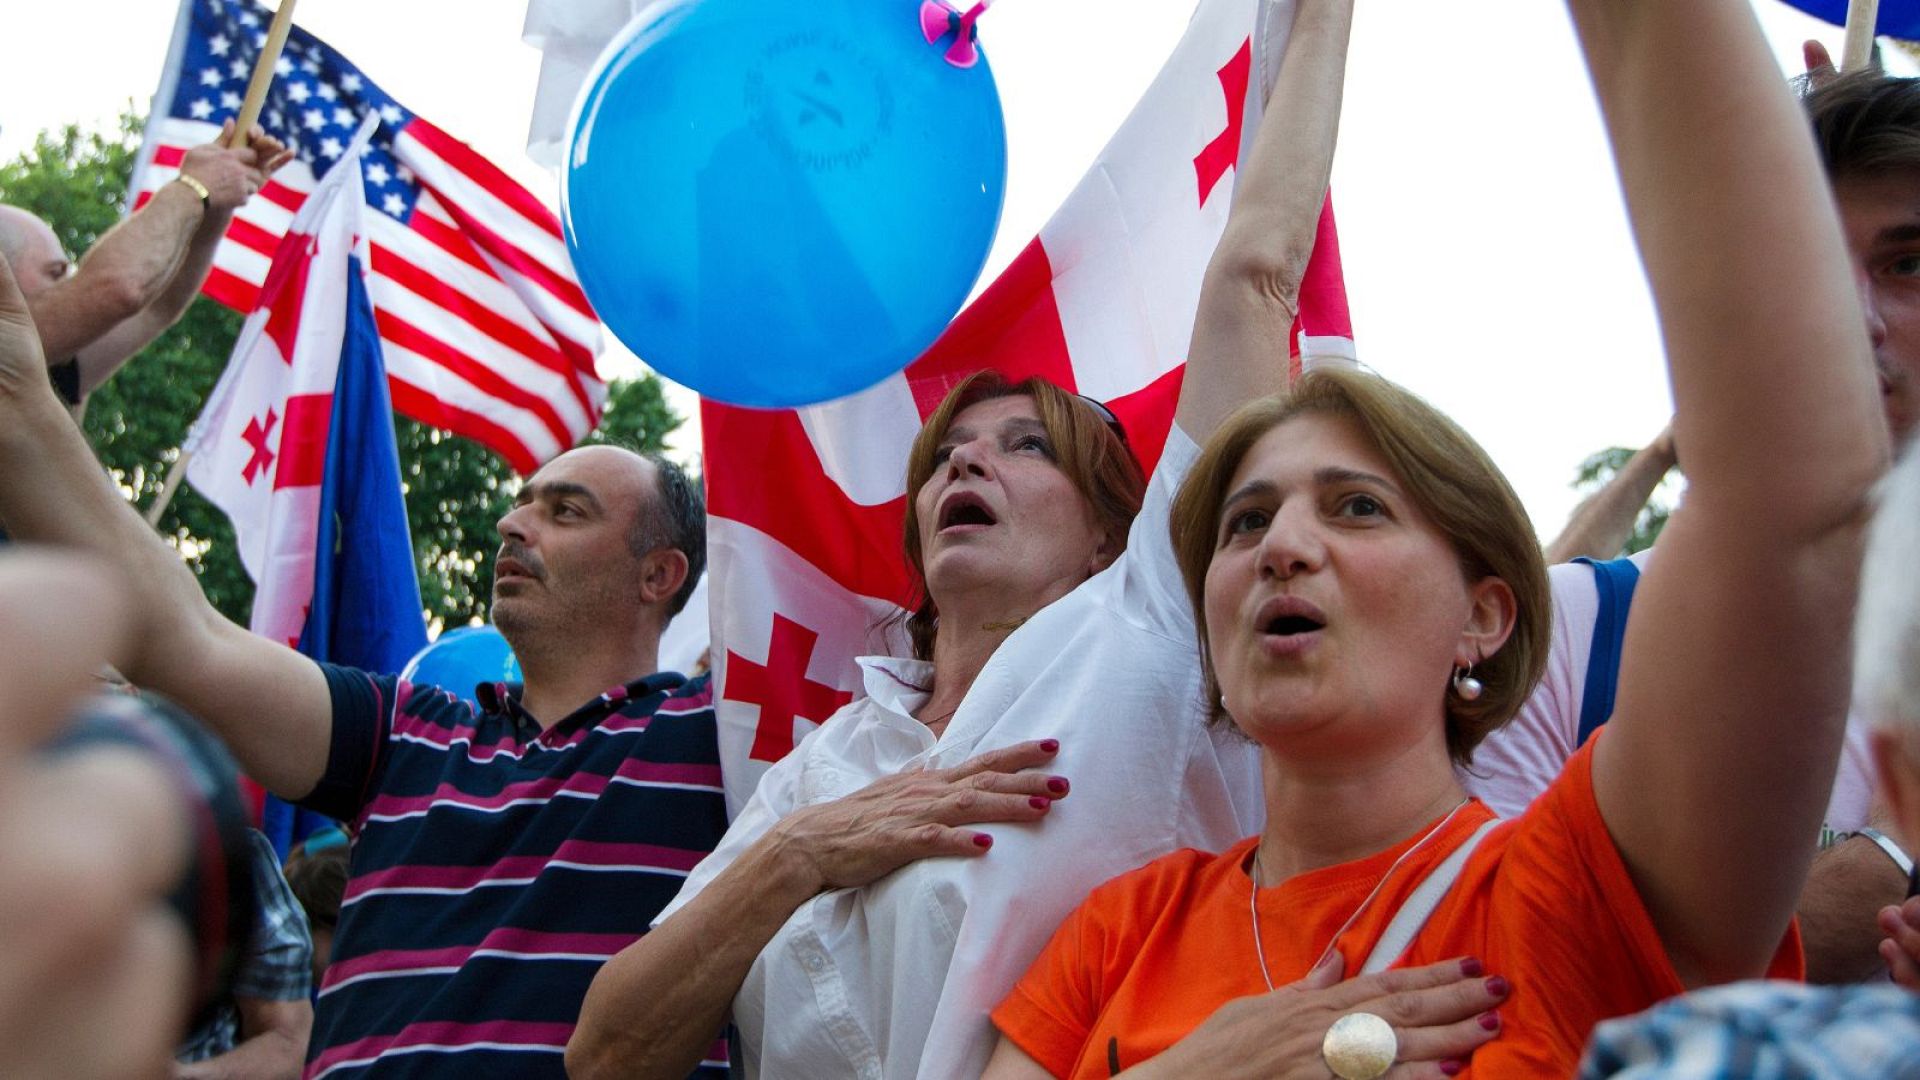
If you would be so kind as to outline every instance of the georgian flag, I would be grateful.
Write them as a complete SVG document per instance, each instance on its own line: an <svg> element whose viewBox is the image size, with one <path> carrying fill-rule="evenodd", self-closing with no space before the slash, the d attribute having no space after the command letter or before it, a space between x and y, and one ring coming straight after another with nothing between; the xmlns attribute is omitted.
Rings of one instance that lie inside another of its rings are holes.
<svg viewBox="0 0 1920 1080"><path fill-rule="evenodd" d="M230 361L184 445L189 481L232 520L242 562L257 586L250 627L320 660L396 672L426 641L406 517L379 337L366 287L365 194L357 161L379 119L368 117L343 153L343 163L319 182L281 237L253 312L243 328Z"/></svg>
<svg viewBox="0 0 1920 1080"><path fill-rule="evenodd" d="M704 401L702 411L708 497L713 661L729 807L738 810L768 766L861 689L857 654L906 652L898 618L916 591L901 549L906 452L923 419L953 385L976 370L992 366L1015 380L1034 373L1107 403L1123 422L1143 466L1152 470L1171 422L1204 270L1223 229L1234 188L1235 163L1258 127L1266 72L1281 58L1293 16L1292 0L1201 0L1189 28L1162 71L1089 172L1038 236L923 356L901 374L853 397L796 411L757 411ZM1353 358L1352 337L1330 208L1303 286L1292 362Z"/></svg>

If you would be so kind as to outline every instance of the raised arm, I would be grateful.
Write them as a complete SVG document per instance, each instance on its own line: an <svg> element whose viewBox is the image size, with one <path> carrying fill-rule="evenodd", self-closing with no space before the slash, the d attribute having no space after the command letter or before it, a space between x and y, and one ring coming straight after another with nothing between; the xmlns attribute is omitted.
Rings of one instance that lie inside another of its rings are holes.
<svg viewBox="0 0 1920 1080"><path fill-rule="evenodd" d="M293 799L310 793L326 766L331 732L331 701L319 667L290 649L258 637L227 621L208 604L189 568L142 520L111 482L51 389L37 332L9 268L0 259L0 519L16 538L90 553L117 567L138 596L137 607L146 617L122 671L136 684L166 693L213 728L251 776L276 793ZM34 612L9 612L9 617L31 622Z"/></svg>
<svg viewBox="0 0 1920 1080"><path fill-rule="evenodd" d="M1283 389L1289 336L1298 308L1298 296L1326 197L1339 118L1352 16L1352 0L1300 0L1258 134L1239 167L1232 211L1203 280L1189 355L1176 413L1178 427L1201 442L1240 404Z"/></svg>
<svg viewBox="0 0 1920 1080"><path fill-rule="evenodd" d="M1622 468L1599 489L1576 507L1563 531L1545 548L1545 561L1551 565L1584 557L1603 560L1618 557L1632 534L1635 520L1653 493L1677 462L1670 426L1646 446L1635 452Z"/></svg>
<svg viewBox="0 0 1920 1080"><path fill-rule="evenodd" d="M1686 450L1690 486L1640 587L1627 636L1615 717L1595 750L1593 780L1599 807L1681 977L1692 985L1760 974L1784 933L1805 875L1840 750L1850 678L1847 652L1868 493L1888 458L1863 317L1853 290L1836 213L1799 111L1781 79L1746 0L1570 0L1610 133L1638 242L1660 312L1676 404L1675 438Z"/></svg>
<svg viewBox="0 0 1920 1080"><path fill-rule="evenodd" d="M253 140L246 148L226 149L230 123L216 142L188 150L179 171L207 190L205 199L185 180L160 187L149 202L100 237L81 259L72 277L46 288L30 305L48 358L55 363L78 357L81 393L88 393L184 314L210 270L214 254L234 214L290 156L283 145L256 127Z"/></svg>

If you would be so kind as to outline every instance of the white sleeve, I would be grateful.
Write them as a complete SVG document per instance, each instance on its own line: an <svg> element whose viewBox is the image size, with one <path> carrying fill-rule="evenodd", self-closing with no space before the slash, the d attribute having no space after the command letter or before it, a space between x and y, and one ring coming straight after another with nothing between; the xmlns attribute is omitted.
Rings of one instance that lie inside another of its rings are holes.
<svg viewBox="0 0 1920 1080"><path fill-rule="evenodd" d="M1502 817L1515 817L1552 783L1575 750L1595 620L1598 614L1598 591L1592 570L1584 564L1567 563L1549 567L1553 611L1552 634L1546 667L1541 679L1513 719L1487 737L1474 752L1470 764L1460 772L1464 788Z"/></svg>
<svg viewBox="0 0 1920 1080"><path fill-rule="evenodd" d="M1101 599L1118 613L1143 627L1169 637L1192 641L1195 635L1192 611L1171 544L1169 529L1171 502L1199 454L1199 446L1176 425L1171 427L1161 456L1144 495L1142 506L1130 527L1127 550L1103 576L1112 580L1106 584L1113 590Z"/></svg>
<svg viewBox="0 0 1920 1080"><path fill-rule="evenodd" d="M731 824L717 847L696 865L675 897L652 921L651 926L657 927L673 914L689 903L748 848L797 806L796 792L808 741L817 733L818 728L762 776L752 795Z"/></svg>

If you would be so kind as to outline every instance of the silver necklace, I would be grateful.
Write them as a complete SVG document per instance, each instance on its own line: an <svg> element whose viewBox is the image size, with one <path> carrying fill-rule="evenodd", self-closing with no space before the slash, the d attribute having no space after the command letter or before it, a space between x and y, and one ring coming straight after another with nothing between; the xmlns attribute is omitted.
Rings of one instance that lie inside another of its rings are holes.
<svg viewBox="0 0 1920 1080"><path fill-rule="evenodd" d="M1317 969L1333 951L1339 938L1367 908L1379 893L1387 881L1406 860L1425 846L1436 835L1468 804L1468 800L1461 800L1446 816L1392 863L1362 902L1334 934L1323 952L1309 970ZM1263 980L1269 992L1277 989L1271 977L1262 942L1257 907L1259 859L1260 851L1257 843L1250 872L1249 912L1256 954Z"/></svg>

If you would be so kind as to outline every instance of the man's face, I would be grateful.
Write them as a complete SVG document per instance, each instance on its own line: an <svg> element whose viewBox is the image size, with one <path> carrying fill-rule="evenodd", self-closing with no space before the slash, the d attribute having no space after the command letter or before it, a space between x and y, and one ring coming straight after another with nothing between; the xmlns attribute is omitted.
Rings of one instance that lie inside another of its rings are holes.
<svg viewBox="0 0 1920 1080"><path fill-rule="evenodd" d="M1835 190L1857 283L1866 313L1888 421L1897 442L1905 443L1920 426L1920 167L1844 177L1835 182Z"/></svg>
<svg viewBox="0 0 1920 1080"><path fill-rule="evenodd" d="M71 274L72 265L51 227L33 215L13 207L0 207L0 250L5 252L24 298L31 302L38 295Z"/></svg>
<svg viewBox="0 0 1920 1080"><path fill-rule="evenodd" d="M632 552L628 540L639 515L649 511L657 482L654 465L639 456L611 447L584 447L559 456L538 471L519 491L514 507L497 523L502 542L495 564L492 618L509 640L533 644L531 636L552 631L563 633L594 632L640 603L640 557Z"/></svg>

